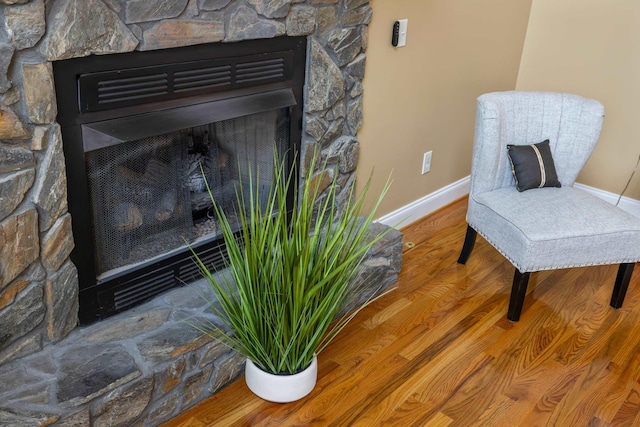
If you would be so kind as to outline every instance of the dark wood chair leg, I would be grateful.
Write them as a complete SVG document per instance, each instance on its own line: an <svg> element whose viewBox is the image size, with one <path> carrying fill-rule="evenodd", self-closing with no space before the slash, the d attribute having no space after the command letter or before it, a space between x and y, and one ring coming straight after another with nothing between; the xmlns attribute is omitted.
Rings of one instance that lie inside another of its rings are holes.
<svg viewBox="0 0 640 427"><path fill-rule="evenodd" d="M622 306L633 271L636 263L621 263L619 267L610 304L614 308L619 308Z"/></svg>
<svg viewBox="0 0 640 427"><path fill-rule="evenodd" d="M515 271L512 287L507 317L509 321L517 322L520 318L530 276L530 272L522 273L516 268Z"/></svg>
<svg viewBox="0 0 640 427"><path fill-rule="evenodd" d="M467 228L464 242L463 247L457 262L460 264L465 264L473 249L476 240L477 232L473 228L468 225Z"/></svg>

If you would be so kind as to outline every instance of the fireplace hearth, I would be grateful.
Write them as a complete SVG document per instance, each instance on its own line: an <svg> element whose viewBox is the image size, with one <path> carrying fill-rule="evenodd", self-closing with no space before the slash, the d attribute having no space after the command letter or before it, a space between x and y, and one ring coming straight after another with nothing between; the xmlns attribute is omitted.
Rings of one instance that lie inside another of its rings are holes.
<svg viewBox="0 0 640 427"><path fill-rule="evenodd" d="M69 178L69 207L76 238L76 246L70 257L79 271L79 319L82 324L89 324L142 303L170 289L199 279L199 272L192 256L192 248L208 265L222 267L224 249L222 237L218 232L205 179L217 204L228 212L234 211L237 187L251 175L259 177L260 191L269 192L275 151L291 168L300 151L304 79L306 63L306 37L284 37L273 39L239 42L231 44L211 44L155 51L72 59L54 62L53 67L67 171Z"/></svg>

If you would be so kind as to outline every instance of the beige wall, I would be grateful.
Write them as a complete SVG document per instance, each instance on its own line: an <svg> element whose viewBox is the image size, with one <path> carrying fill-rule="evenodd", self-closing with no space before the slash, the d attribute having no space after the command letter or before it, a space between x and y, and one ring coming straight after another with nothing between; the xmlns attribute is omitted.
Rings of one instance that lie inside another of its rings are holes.
<svg viewBox="0 0 640 427"><path fill-rule="evenodd" d="M578 178L578 182L615 193L622 191L640 154L640 2L636 0L534 0L516 88L520 90L544 90L570 92L600 100L605 105L605 118L599 145ZM625 196L640 200L640 170L634 178Z"/></svg>
<svg viewBox="0 0 640 427"><path fill-rule="evenodd" d="M372 0L373 19L370 25L363 103L364 115L363 127L358 135L361 145L358 182L360 188L375 168L372 194L377 192L392 171L393 185L378 212L379 216L396 210L468 175L470 171L475 105L475 99L482 93L499 90L513 90L515 86L532 0ZM390 43L393 21L409 18L407 47L393 48ZM430 150L434 151L431 172L421 176L422 154Z"/></svg>

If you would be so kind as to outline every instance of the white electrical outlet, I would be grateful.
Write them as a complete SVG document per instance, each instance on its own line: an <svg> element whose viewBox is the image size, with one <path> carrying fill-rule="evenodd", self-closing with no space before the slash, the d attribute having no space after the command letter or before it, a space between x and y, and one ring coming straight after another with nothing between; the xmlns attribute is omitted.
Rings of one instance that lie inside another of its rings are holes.
<svg viewBox="0 0 640 427"><path fill-rule="evenodd" d="M422 174L425 174L429 172L431 167L432 154L432 150L424 153L423 158L422 170Z"/></svg>

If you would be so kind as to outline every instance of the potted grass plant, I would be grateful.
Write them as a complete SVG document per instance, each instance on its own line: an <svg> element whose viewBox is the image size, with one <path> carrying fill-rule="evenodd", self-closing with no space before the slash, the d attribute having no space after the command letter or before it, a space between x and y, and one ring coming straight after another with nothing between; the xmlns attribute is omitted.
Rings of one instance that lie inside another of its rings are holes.
<svg viewBox="0 0 640 427"><path fill-rule="evenodd" d="M371 235L369 228L379 203L389 187L388 182L367 216L362 215L370 180L356 197L353 191L345 206L337 207L339 187L335 178L320 197L319 187L312 175L315 163L310 168L292 202L287 200L291 186L298 185L294 173L285 173L285 163L275 156L274 179L267 196L256 190L254 177L250 176L248 185L237 185L237 209L233 219L212 200L226 246L228 259L225 266L227 274L219 275L212 271L196 256L196 260L215 297L210 302L213 309L223 322L222 326L211 324L194 326L246 357L245 380L252 391L264 399L277 402L294 401L308 394L316 384L317 356L371 298L354 310L346 311L350 298L364 282L357 276L358 268L373 245L386 233Z"/></svg>

